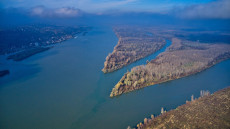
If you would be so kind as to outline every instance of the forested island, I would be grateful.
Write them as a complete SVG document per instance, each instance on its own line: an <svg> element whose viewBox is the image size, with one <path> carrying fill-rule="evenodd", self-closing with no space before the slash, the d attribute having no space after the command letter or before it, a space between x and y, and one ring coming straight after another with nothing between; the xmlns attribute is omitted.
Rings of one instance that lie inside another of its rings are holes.
<svg viewBox="0 0 230 129"><path fill-rule="evenodd" d="M230 127L230 109L229 111L230 105L230 87L223 89L214 93L210 95L211 94L207 91L201 91L201 96L197 99L194 98L192 94L191 99L191 101L186 101L186 104L180 106L173 110L167 112L162 107L160 116L155 117L152 114L150 118L146 118L145 117L144 122L139 123L135 128L136 129L154 129L175 128L190 128L195 129L200 128L205 129L209 128L222 129L229 129ZM131 129L130 125L127 129Z"/></svg>
<svg viewBox="0 0 230 129"><path fill-rule="evenodd" d="M185 40L181 40L177 38L173 38L171 46L167 50L156 57L156 59L152 60L145 65L134 67L131 71L126 73L116 85L111 92L110 97L112 97L135 90L148 86L168 81L176 79L197 73L210 67L226 59L230 58L230 44L210 44L194 42Z"/></svg>
<svg viewBox="0 0 230 129"><path fill-rule="evenodd" d="M10 54L8 58L8 59L12 59L16 61L20 61L35 54L49 49L51 45L62 42L69 39L73 38L78 35L81 34L85 35L91 28L92 27L84 26L70 26L72 27L67 26L45 25L39 25L35 24L37 25L33 25L19 26L10 28L2 29L0 31L0 55L9 54Z"/></svg>
<svg viewBox="0 0 230 129"><path fill-rule="evenodd" d="M123 27L114 27L114 31L116 34L119 40L112 53L109 54L106 58L106 60L104 64L104 68L101 70L105 73L112 72L125 66L134 62L151 54L157 51L163 47L166 43L164 39L159 36L155 36L152 32L144 28L138 27L133 27L125 26Z"/></svg>

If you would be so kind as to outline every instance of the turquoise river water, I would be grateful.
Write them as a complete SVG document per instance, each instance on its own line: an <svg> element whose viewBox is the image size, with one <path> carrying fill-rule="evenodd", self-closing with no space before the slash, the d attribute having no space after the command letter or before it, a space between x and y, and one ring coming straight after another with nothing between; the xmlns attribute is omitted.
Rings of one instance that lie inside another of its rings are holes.
<svg viewBox="0 0 230 129"><path fill-rule="evenodd" d="M0 69L10 68L10 74L0 79L0 128L3 129L126 129L128 125L133 126L152 114L158 115L162 106L167 110L173 109L189 100L192 93L198 98L200 90L208 90L212 93L230 85L230 60L224 61L204 71L194 75L176 80L148 87L137 91L131 92L115 98L108 98L112 89L126 71L137 65L145 64L146 60L150 60L156 57L159 53L164 51L170 44L169 40L166 46L156 53L125 67L112 73L104 74L100 71L103 67L106 56L112 51L118 40L110 27L96 27L85 36L80 36L76 39L72 39L64 42L45 52L40 53L20 62L4 61L5 56L1 56Z"/></svg>

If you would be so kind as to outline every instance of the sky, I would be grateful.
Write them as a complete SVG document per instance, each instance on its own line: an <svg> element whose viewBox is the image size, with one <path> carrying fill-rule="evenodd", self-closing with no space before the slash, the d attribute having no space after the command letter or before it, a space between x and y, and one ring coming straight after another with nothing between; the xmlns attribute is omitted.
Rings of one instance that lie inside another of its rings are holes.
<svg viewBox="0 0 230 129"><path fill-rule="evenodd" d="M173 14L180 17L189 18L211 18L230 19L230 0L0 0L0 8L4 9L9 8L19 8L28 9L32 15L49 16L78 16L82 14L82 12L88 13L99 14L107 14L117 12L145 12L165 14L170 14L175 13Z"/></svg>
<svg viewBox="0 0 230 129"><path fill-rule="evenodd" d="M148 11L157 12L167 10L176 6L185 6L189 5L206 3L211 1L213 0L1 0L1 6L2 8L13 7L18 7L29 8L37 6L45 6L48 8L53 8L72 7L77 8L87 12L102 12L108 10L113 10L134 11Z"/></svg>

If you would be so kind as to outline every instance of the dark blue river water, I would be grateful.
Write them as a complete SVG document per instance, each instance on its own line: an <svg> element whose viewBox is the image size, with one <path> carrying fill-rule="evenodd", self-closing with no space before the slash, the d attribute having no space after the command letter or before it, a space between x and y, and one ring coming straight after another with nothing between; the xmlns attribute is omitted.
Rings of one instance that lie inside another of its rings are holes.
<svg viewBox="0 0 230 129"><path fill-rule="evenodd" d="M222 62L213 67L202 72L191 76L168 82L152 86L117 97L113 98L109 98L110 91L126 71L137 65L145 64L146 60L150 60L156 57L159 53L164 51L170 44L169 40L166 46L156 53L150 56L112 73L107 74L103 74L101 70L106 57L112 51L118 40L110 27L96 27L85 36L80 36L76 39L72 39L64 42L45 52L33 56L21 62L4 61L4 56L1 57L0 69L10 68L11 74L0 79L0 128L5 129L122 129L126 129L129 125L133 126L152 114L158 115L162 106L167 110L173 109L189 100L192 93L198 98L200 90L207 90L214 92L230 85L230 60Z"/></svg>

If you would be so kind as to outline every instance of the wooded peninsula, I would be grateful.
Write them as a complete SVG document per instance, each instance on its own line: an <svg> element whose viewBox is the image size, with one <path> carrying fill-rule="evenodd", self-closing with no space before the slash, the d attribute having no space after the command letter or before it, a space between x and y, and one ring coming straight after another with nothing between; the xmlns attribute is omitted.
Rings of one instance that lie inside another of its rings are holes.
<svg viewBox="0 0 230 129"><path fill-rule="evenodd" d="M112 72L121 68L136 61L149 55L157 51L163 47L166 43L164 39L159 36L154 36L154 34L146 29L144 28L136 28L130 27L124 26L126 27L115 27L114 30L119 40L117 45L115 46L114 51L107 56L104 64L104 68L101 70L105 73Z"/></svg>
<svg viewBox="0 0 230 129"><path fill-rule="evenodd" d="M133 68L130 72L125 73L125 74L112 90L110 97L112 97L148 86L168 81L176 79L200 72L222 61L230 58L230 44L213 44L201 43L183 40L177 38L173 38L171 46L167 48L167 50L156 57L156 59L152 60L145 65L138 66Z"/></svg>

